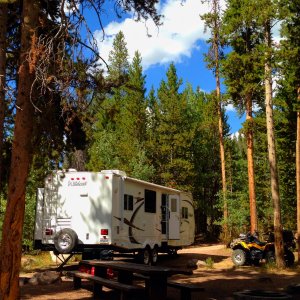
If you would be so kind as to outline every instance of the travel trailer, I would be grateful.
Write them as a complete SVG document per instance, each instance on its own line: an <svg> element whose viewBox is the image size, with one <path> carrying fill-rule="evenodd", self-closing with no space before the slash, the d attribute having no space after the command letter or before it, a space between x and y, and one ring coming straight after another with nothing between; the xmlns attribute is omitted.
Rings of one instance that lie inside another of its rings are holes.
<svg viewBox="0 0 300 300"><path fill-rule="evenodd" d="M37 198L35 232L34 236L36 249L51 250L58 254L75 253L80 253L88 249L99 249L112 250L119 253L137 253L145 264L155 264L159 252L174 254L182 247L190 245L194 242L195 224L192 194L175 189L132 178L126 176L125 172L117 170L106 170L99 172L79 172L73 169L65 171L55 171L48 175L45 180L44 188L38 189Z"/></svg>

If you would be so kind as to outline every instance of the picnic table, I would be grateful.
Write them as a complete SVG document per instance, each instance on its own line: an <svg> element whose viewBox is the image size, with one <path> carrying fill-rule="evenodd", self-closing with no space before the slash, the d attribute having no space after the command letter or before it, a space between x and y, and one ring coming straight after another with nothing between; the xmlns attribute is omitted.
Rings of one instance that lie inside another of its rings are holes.
<svg viewBox="0 0 300 300"><path fill-rule="evenodd" d="M113 260L115 261L81 260L79 266L94 267L94 275L101 278L106 278L107 273L107 269L111 269L117 273L117 279L120 284L133 285L134 276L137 274L148 279L145 281L146 289L145 287L146 295L147 299L154 300L165 300L167 297L167 289L168 277L176 274L180 274L191 275L193 271L189 270L181 269L169 267L157 266L152 266L128 262Z"/></svg>

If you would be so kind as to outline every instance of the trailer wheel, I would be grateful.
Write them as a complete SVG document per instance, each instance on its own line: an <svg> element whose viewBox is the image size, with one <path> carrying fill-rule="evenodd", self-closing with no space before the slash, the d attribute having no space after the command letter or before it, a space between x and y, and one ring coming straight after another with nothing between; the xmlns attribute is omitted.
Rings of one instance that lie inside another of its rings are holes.
<svg viewBox="0 0 300 300"><path fill-rule="evenodd" d="M151 251L149 247L147 245L147 247L139 252L139 255L141 263L145 264L146 265L150 265L151 263Z"/></svg>
<svg viewBox="0 0 300 300"><path fill-rule="evenodd" d="M152 265L156 265L158 258L158 249L156 245L151 251L151 261Z"/></svg>
<svg viewBox="0 0 300 300"><path fill-rule="evenodd" d="M54 240L54 244L57 251L62 254L66 254L72 252L72 251L77 244L78 240L78 237L76 233L72 229L66 228L61 230L55 235Z"/></svg>

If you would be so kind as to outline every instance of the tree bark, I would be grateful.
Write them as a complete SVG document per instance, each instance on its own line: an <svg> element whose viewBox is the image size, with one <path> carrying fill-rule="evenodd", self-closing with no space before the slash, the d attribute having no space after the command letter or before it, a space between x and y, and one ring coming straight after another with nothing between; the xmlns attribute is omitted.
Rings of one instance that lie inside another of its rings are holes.
<svg viewBox="0 0 300 300"><path fill-rule="evenodd" d="M6 101L5 103L6 73L6 43L7 21L7 15L8 11L6 3L0 3L0 192L2 191L3 185L3 161L4 139L4 131L5 113Z"/></svg>
<svg viewBox="0 0 300 300"><path fill-rule="evenodd" d="M213 0L213 12L215 16L214 21L214 29L213 44L215 64L216 93L217 101L218 126L219 136L220 157L221 163L222 182L223 202L223 213L224 223L223 227L224 239L226 242L228 238L228 209L227 196L226 173L225 152L224 147L223 128L222 109L222 105L220 87L220 82L219 49L219 26L218 22L219 14L219 0Z"/></svg>
<svg viewBox="0 0 300 300"><path fill-rule="evenodd" d="M247 126L246 130L247 150L248 175L249 200L250 206L250 230L253 234L258 228L257 216L256 203L255 180L254 161L254 153L253 130L253 126L252 103L252 99L249 93L246 97L246 122Z"/></svg>
<svg viewBox="0 0 300 300"><path fill-rule="evenodd" d="M32 157L32 147L31 143L34 121L34 110L31 89L35 76L35 58L34 51L39 12L39 0L24 0L23 4L21 34L20 59L20 65L18 73L18 92L16 106L16 111L14 133L8 190L8 198L2 233L2 241L0 251L0 299L5 300L13 300L18 299L19 293L19 275L21 258L22 242L22 234L24 217L26 184Z"/></svg>
<svg viewBox="0 0 300 300"><path fill-rule="evenodd" d="M300 264L300 87L298 87L297 92L297 100L298 100L296 105L297 115L297 129L296 148L296 184L297 204L297 230L298 260L298 264Z"/></svg>
<svg viewBox="0 0 300 300"><path fill-rule="evenodd" d="M268 151L270 169L271 181L271 192L273 201L274 215L274 230L275 244L276 264L279 269L285 267L284 259L283 238L282 233L281 210L280 198L279 189L279 180L277 166L276 147L275 142L274 123L273 114L272 91L271 63L271 30L270 21L268 20L265 25L265 44L266 48L265 57L265 97L266 115L267 129Z"/></svg>

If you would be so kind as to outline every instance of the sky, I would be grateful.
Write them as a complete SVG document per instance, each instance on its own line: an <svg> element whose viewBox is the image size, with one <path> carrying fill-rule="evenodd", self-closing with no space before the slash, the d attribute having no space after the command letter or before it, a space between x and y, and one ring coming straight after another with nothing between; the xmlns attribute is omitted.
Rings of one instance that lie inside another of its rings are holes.
<svg viewBox="0 0 300 300"><path fill-rule="evenodd" d="M137 22L133 20L132 16L123 17L122 19L113 19L108 16L114 15L108 11L113 8L107 8L106 17L104 25L105 38L103 40L103 31L98 28L96 24L92 29L97 40L100 53L103 59L107 61L109 53L112 48L112 44L116 34L121 30L124 34L129 54L129 61L133 58L135 51L139 51L142 57L142 64L144 72L146 76L146 87L148 92L152 86L157 89L162 79L165 79L166 71L172 62L175 64L178 77L183 80L183 89L187 83L192 84L193 88L199 87L206 92L210 92L215 89L215 80L212 71L207 69L204 60L204 55L208 50L208 45L206 42L210 34L204 30L204 23L199 16L209 11L209 5L204 3L200 0L168 0L161 1L157 11L164 16L162 24L158 29L151 20L141 22ZM226 109L232 134L236 133L242 126L243 118L241 119L230 104ZM225 7L225 0L221 0L221 6Z"/></svg>

